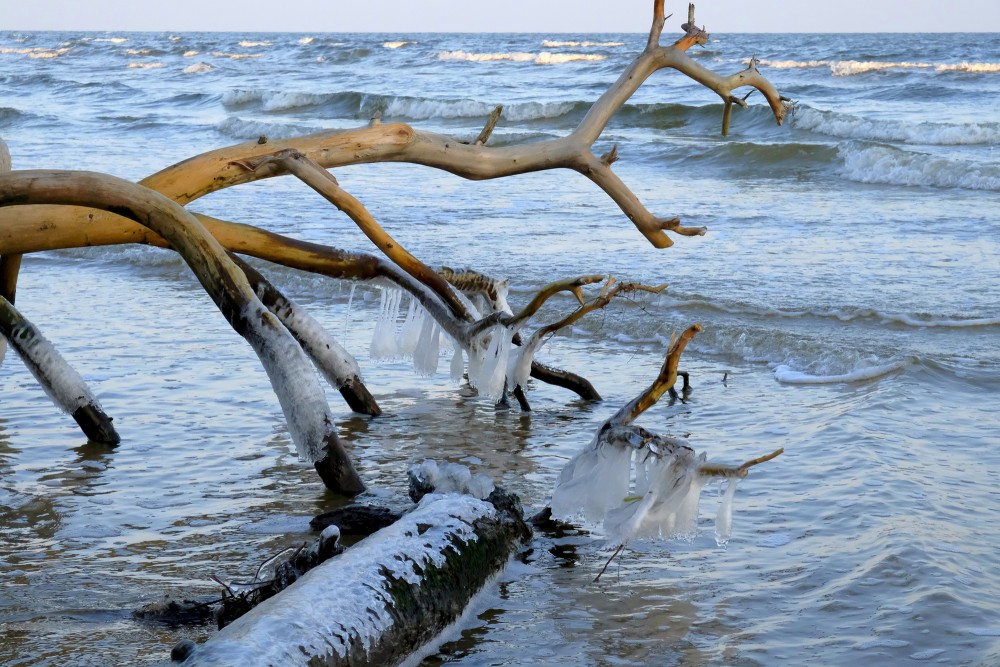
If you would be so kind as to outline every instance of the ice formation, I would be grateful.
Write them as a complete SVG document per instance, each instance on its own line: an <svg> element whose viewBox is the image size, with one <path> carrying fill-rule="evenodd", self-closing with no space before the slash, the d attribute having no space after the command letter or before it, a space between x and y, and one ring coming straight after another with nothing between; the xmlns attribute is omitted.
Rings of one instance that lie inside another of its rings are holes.
<svg viewBox="0 0 1000 667"><path fill-rule="evenodd" d="M380 313L376 322L371 345L371 358L377 360L391 360L401 358L408 358L413 360L415 370L422 375L431 375L436 373L439 364L441 340L441 328L431 315L412 297L405 318L401 326L397 327L403 293L400 289L393 287L384 287L381 294Z"/></svg>
<svg viewBox="0 0 1000 667"><path fill-rule="evenodd" d="M639 427L605 423L591 443L569 461L562 471L551 501L553 517L569 519L582 515L585 520L603 524L603 529L612 544L622 544L636 538L668 538L696 533L700 492L708 479L699 472L705 461L705 454L696 454L685 439L653 434ZM716 534L720 544L727 542L731 533L731 506L736 480L732 478L718 512Z"/></svg>
<svg viewBox="0 0 1000 667"><path fill-rule="evenodd" d="M6 354L7 348L7 343L5 338L0 337L0 366L2 366Z"/></svg>
<svg viewBox="0 0 1000 667"><path fill-rule="evenodd" d="M422 499L417 509L338 556L308 572L278 596L268 599L221 631L208 642L198 647L185 664L202 666L227 665L308 665L321 656L346 655L356 643L368 651L394 623L393 598L388 588L388 576L418 586L428 566L442 567L452 544L478 540L473 525L477 519L495 516L496 511L491 504L467 495L429 494Z"/></svg>
<svg viewBox="0 0 1000 667"><path fill-rule="evenodd" d="M479 499L486 499L495 487L492 479L489 475L482 473L473 474L467 466L446 462L439 463L433 460L428 459L419 464L412 465L408 471L408 476L417 479L422 486L429 486L437 493L451 493L468 494Z"/></svg>
<svg viewBox="0 0 1000 667"><path fill-rule="evenodd" d="M504 325L496 325L475 340L469 354L468 374L470 386L477 389L480 394L498 400L503 396L512 344L514 329Z"/></svg>

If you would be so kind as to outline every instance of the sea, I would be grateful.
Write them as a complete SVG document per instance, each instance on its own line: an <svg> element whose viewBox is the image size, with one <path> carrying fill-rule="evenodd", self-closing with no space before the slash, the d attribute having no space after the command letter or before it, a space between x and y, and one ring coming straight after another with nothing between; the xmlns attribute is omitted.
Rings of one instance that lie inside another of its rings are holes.
<svg viewBox="0 0 1000 667"><path fill-rule="evenodd" d="M363 164L332 172L402 245L431 266L467 267L510 282L510 303L517 309L550 281L597 273L669 288L618 299L550 340L538 358L589 378L605 400L589 403L562 389L532 381L529 412L494 402L450 378L446 346L437 373L417 374L408 360L369 358L383 286L327 278L256 261L256 265L354 354L384 414L375 418L354 414L331 388L326 391L337 427L376 503L404 503L407 467L429 458L466 464L519 494L529 514L546 507L560 470L606 419L653 381L672 335L697 322L704 327L681 359L694 388L684 401L663 400L639 420L651 432L685 437L711 460L737 464L783 447L782 456L753 468L735 492L732 539L717 541L713 525L723 487L711 482L702 493L698 532L673 539L631 541L595 583L614 548L595 526L563 534L538 533L420 665L997 665L1000 653L1000 34L716 34L689 55L723 75L740 71L751 58L795 107L781 127L757 92L735 111L729 136L721 136L722 104L716 95L675 70L658 71L619 111L593 148L597 156L618 146L617 173L651 211L708 231L655 250L602 190L574 171L558 170L476 182L415 164ZM131 612L158 599L219 597L222 582L251 581L262 561L312 538L307 520L341 504L294 451L278 402L256 357L215 308L181 258L167 250L121 245L25 255L15 301L95 391L123 438L116 448L87 442L70 417L52 404L13 351L0 367L0 665L165 665L175 641L210 637L212 625L179 628L136 621ZM469 141L496 104L505 108L488 146L537 142L568 134L645 45L646 34L73 33L0 31L0 130L16 169L93 170L135 181L198 153L243 142L366 126L372 116ZM376 251L350 220L292 176L222 190L187 205L195 211L347 250ZM566 315L576 302L566 294L552 300L526 330Z"/></svg>

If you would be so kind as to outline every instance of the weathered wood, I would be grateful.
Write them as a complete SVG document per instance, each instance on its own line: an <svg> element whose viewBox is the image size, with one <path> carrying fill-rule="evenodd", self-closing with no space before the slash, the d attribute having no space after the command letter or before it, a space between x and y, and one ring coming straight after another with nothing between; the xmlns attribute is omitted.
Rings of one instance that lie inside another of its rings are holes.
<svg viewBox="0 0 1000 667"><path fill-rule="evenodd" d="M15 351L49 397L58 407L71 415L89 440L114 445L120 443L120 437L112 424L112 420L103 410L98 400L81 377L42 334L34 324L25 318L7 299L0 295L0 332Z"/></svg>
<svg viewBox="0 0 1000 667"><path fill-rule="evenodd" d="M659 217L649 212L625 184L590 150L613 116L651 75L663 68L675 69L717 93L724 103L733 99L733 91L747 85L762 92L780 125L789 109L779 92L753 65L730 76L721 76L688 57L685 50L708 39L708 35L690 21L683 26L687 33L670 46L658 45L663 24L663 1L654 1L654 19L647 45L610 88L596 101L575 130L563 137L520 145L492 147L463 143L451 137L417 130L403 123L380 124L347 131L331 131L279 141L250 142L198 155L145 178L141 183L183 204L220 189L284 173L281 165L273 164L254 171L243 169L239 164L279 150L294 149L325 168L377 162L406 162L442 169L471 180L484 180L557 168L570 168L590 178L618 204L622 211L654 246L662 249L674 243L664 231L688 235L705 233L701 228L683 228L676 217ZM18 215L21 237L60 217L74 216L78 224L86 224L96 237L119 236L119 243L130 242L143 232L112 217L95 211L66 212L50 208L35 207ZM0 211L0 230L17 221ZM0 254L4 254L4 239L0 235Z"/></svg>
<svg viewBox="0 0 1000 667"><path fill-rule="evenodd" d="M373 416L381 415L381 409L360 378L360 370L354 358L307 312L300 308L283 294L257 270L233 253L228 256L240 267L255 292L267 308L278 317L317 367L329 384L340 392L351 409L356 412Z"/></svg>
<svg viewBox="0 0 1000 667"><path fill-rule="evenodd" d="M341 533L347 535L369 535L390 525L402 517L402 513L387 507L379 506L355 504L336 509L316 516L310 520L310 527L315 531L320 531L330 526L337 526Z"/></svg>
<svg viewBox="0 0 1000 667"><path fill-rule="evenodd" d="M184 259L231 326L251 344L266 371L281 405L293 440L301 456L313 462L328 488L348 496L360 493L364 487L337 435L327 403L310 364L300 346L254 294L241 270L229 259L221 245L193 216L177 203L152 190L108 175L94 173L38 170L0 174L0 208L38 203L83 206L111 211L147 226L163 237Z"/></svg>
<svg viewBox="0 0 1000 667"><path fill-rule="evenodd" d="M496 489L486 502L467 495L435 494L425 497L416 510L306 574L279 595L260 604L199 646L184 645L185 667L280 665L338 666L395 666L457 619L473 596L502 569L517 545L530 537L517 497Z"/></svg>

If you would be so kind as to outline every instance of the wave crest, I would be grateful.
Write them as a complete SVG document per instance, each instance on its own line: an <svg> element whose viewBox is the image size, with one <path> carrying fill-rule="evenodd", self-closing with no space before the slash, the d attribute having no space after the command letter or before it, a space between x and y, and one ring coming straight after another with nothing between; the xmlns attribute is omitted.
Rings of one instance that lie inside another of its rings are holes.
<svg viewBox="0 0 1000 667"><path fill-rule="evenodd" d="M864 140L889 141L931 145L962 145L991 144L1000 142L1000 122L953 123L935 122L910 123L903 121L864 118L844 113L818 110L805 106L799 106L793 116L792 123L797 128L843 138Z"/></svg>
<svg viewBox="0 0 1000 667"><path fill-rule="evenodd" d="M521 62L532 62L536 64L558 64L579 61L604 61L605 56L597 54L563 53L555 53L544 51L539 53L519 52L489 53L471 53L459 50L460 51L445 51L438 54L438 60L446 60L476 62L498 62L502 61Z"/></svg>
<svg viewBox="0 0 1000 667"><path fill-rule="evenodd" d="M969 160L955 159L905 151L890 146L876 145L854 145L840 146L838 152L843 161L843 175L849 179L857 182L912 186L923 186L990 191L1000 191L1000 165L981 163Z"/></svg>

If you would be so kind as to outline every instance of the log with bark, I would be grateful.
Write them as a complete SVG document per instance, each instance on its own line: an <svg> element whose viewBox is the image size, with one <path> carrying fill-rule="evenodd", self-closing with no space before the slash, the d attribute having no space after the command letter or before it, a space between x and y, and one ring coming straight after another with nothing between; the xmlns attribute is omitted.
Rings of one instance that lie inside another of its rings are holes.
<svg viewBox="0 0 1000 667"><path fill-rule="evenodd" d="M467 493L430 493L423 496L415 509L332 559L312 569L275 596L261 602L199 646L187 641L176 646L172 655L187 667L278 665L340 666L395 665L432 640L460 617L474 595L488 585L503 568L517 547L531 537L518 497L496 487L483 500Z"/></svg>

